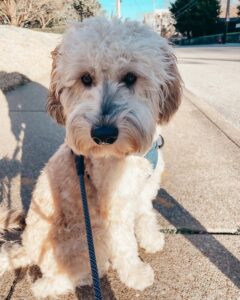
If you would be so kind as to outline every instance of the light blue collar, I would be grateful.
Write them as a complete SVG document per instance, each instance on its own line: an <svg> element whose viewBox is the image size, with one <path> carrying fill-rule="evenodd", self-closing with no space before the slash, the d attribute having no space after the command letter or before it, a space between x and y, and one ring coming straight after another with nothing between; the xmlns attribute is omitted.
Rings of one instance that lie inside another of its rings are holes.
<svg viewBox="0 0 240 300"><path fill-rule="evenodd" d="M153 142L151 149L145 154L144 158L146 158L152 165L153 169L155 169L157 165L158 161L158 149L160 149L164 144L164 140L162 136L160 134L158 138L154 143Z"/></svg>

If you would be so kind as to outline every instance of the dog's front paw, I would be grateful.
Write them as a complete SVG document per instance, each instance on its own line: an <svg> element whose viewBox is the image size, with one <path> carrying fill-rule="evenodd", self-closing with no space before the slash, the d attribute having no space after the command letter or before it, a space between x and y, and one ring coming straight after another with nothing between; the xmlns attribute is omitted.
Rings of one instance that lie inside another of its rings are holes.
<svg viewBox="0 0 240 300"><path fill-rule="evenodd" d="M160 232L155 232L154 234L150 235L145 235L142 239L140 243L140 246L148 253L154 253L163 249L165 243L164 234Z"/></svg>
<svg viewBox="0 0 240 300"><path fill-rule="evenodd" d="M136 289L141 291L153 284L154 278L154 273L150 265L143 263L144 262L140 262L136 265L128 265L128 269L126 270L122 270L124 271L119 273L121 281L131 288Z"/></svg>

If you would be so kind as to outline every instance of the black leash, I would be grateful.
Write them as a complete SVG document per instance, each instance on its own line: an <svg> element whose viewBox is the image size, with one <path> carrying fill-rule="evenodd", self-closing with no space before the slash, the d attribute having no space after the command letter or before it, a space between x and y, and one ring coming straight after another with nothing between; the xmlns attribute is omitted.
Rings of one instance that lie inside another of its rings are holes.
<svg viewBox="0 0 240 300"><path fill-rule="evenodd" d="M98 271L95 252L93 239L91 225L86 192L84 180L84 158L81 154L80 156L76 155L75 156L75 162L78 176L79 176L82 201L84 214L85 221L85 225L87 237L88 249L92 275L94 294L94 299L97 300L102 300L101 287Z"/></svg>

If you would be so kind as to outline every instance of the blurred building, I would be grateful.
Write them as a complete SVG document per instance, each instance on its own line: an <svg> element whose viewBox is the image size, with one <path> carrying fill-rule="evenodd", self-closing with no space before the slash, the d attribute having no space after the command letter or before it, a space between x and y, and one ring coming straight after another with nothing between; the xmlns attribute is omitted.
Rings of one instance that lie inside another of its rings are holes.
<svg viewBox="0 0 240 300"><path fill-rule="evenodd" d="M171 12L167 9L156 9L155 11L151 12L145 14L143 22L153 28L154 30L155 31L161 35L166 37L169 38L175 34L174 21L171 15Z"/></svg>
<svg viewBox="0 0 240 300"><path fill-rule="evenodd" d="M232 0L231 2L230 0L229 14L227 19L228 23L228 33L231 33L240 32L240 18L237 14L238 10L237 9L237 5L239 5L240 3L238 0ZM221 12L218 21L217 26L216 33L221 33L225 31L225 26L226 18L225 20L226 14L227 0L222 0L220 1L221 5Z"/></svg>

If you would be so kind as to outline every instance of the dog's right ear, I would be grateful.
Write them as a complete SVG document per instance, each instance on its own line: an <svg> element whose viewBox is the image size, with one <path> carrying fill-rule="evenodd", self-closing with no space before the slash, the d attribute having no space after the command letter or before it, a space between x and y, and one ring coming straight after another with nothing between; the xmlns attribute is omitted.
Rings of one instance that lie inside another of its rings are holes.
<svg viewBox="0 0 240 300"><path fill-rule="evenodd" d="M175 55L170 52L167 52L166 56L168 63L168 67L167 71L169 78L161 88L162 95L164 95L164 100L161 104L159 116L159 123L162 124L167 123L175 112L176 112L181 102L182 90L182 80L177 67L177 64Z"/></svg>
<svg viewBox="0 0 240 300"><path fill-rule="evenodd" d="M56 120L58 124L65 125L65 119L64 114L63 107L60 101L60 96L61 92L57 88L57 81L59 80L57 70L57 62L59 58L60 54L59 53L59 47L56 47L54 51L51 52L52 58L52 65L51 78L49 92L47 100L46 109L52 118Z"/></svg>

